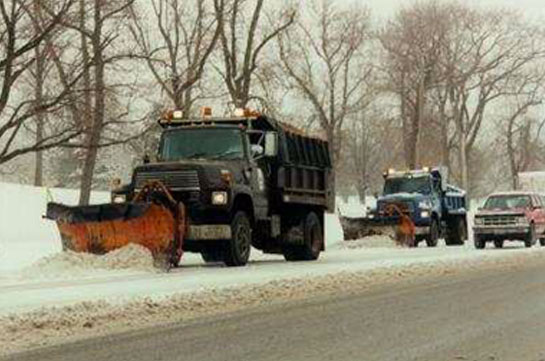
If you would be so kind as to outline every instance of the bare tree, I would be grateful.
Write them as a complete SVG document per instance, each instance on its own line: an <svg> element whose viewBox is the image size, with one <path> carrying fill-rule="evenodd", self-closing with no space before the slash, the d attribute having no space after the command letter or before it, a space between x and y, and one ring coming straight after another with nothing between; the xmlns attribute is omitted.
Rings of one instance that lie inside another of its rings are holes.
<svg viewBox="0 0 545 361"><path fill-rule="evenodd" d="M101 146L101 141L107 121L107 102L106 95L108 91L106 79L106 66L118 59L121 54L112 54L108 52L115 40L120 37L120 27L127 18L127 9L131 7L135 0L120 0L106 3L100 0L95 0L90 4L80 0L80 15L77 22L64 24L78 31L81 35L81 53L84 59L88 59L92 65L91 71L84 74L85 101L84 116L86 136L85 145L85 156L83 162L80 192L80 204L84 205L89 203L98 151ZM92 14L88 19L87 14Z"/></svg>
<svg viewBox="0 0 545 361"><path fill-rule="evenodd" d="M464 188L469 186L468 164L471 152L479 137L487 114L492 104L499 104L515 96L523 94L526 90L517 85L531 67L545 55L542 40L538 29L527 25L518 14L502 10L479 13L466 18L458 32L453 32L451 41L444 53L459 54L445 63L446 79L444 85L448 95L447 105L456 127L458 155L461 183Z"/></svg>
<svg viewBox="0 0 545 361"><path fill-rule="evenodd" d="M264 0L227 0L225 10L225 19L222 23L220 38L223 63L219 71L228 91L231 101L236 108L245 108L251 100L255 99L252 89L254 78L260 64L260 58L270 43L292 25L295 20L295 11L290 8L282 8L279 16L269 16L270 30L264 31L267 27L263 24L264 10ZM217 14L223 11L217 2L216 7Z"/></svg>
<svg viewBox="0 0 545 361"><path fill-rule="evenodd" d="M279 52L283 71L289 81L288 87L296 91L311 108L319 127L325 134L330 145L330 149L334 166L341 156L341 134L343 127L350 118L354 119L373 99L372 93L367 85L370 79L370 68L365 57L366 43L369 33L369 12L363 7L344 9L337 8L331 1L315 1L310 4L310 20L301 19L296 26L279 38Z"/></svg>
<svg viewBox="0 0 545 361"><path fill-rule="evenodd" d="M412 169L420 165L419 147L423 123L427 111L431 89L435 88L440 80L440 75L437 70L441 52L441 46L446 36L448 25L450 6L434 1L416 3L399 11L395 17L379 34L379 39L385 52L385 59L383 71L387 79L386 89L399 96L400 108L400 116L402 121L404 134L403 139L406 165Z"/></svg>
<svg viewBox="0 0 545 361"><path fill-rule="evenodd" d="M532 110L543 104L544 91L543 82L545 79L545 74L540 66L533 71L529 71L526 75L519 78L517 82L516 87L513 91L515 95L511 101L510 112L500 126L505 129L504 133L505 145L509 162L511 181L513 189L517 189L517 177L520 172L526 171L541 160L541 151L540 146L542 143L540 140L543 128L545 125L545 120L540 121L534 116L528 115Z"/></svg>
<svg viewBox="0 0 545 361"><path fill-rule="evenodd" d="M54 111L63 107L68 95L67 91L59 90L39 99L39 103L35 99L16 96L21 89L16 86L23 75L27 73L33 66L38 67L40 62L37 58L46 39L61 29L61 24L69 14L75 0L66 0L47 5L52 7L47 7L41 2L31 3L20 0L0 1L0 138L0 164L5 163L15 158L25 154L47 150L62 145L81 134L81 130L76 124L68 123L58 125L47 134L39 130L35 139L30 139L24 130L30 127L36 116L46 111ZM39 27L35 26L38 15L41 19Z"/></svg>
<svg viewBox="0 0 545 361"><path fill-rule="evenodd" d="M196 86L201 79L208 60L217 44L222 28L224 0L215 0L216 8L212 0L194 0L190 1L168 0L155 0L150 3L153 10L155 24L151 26L145 24L141 15L134 7L131 12L132 22L129 28L138 47L137 52L134 56L145 61L155 80L176 108L184 111L184 114L189 115L195 102L199 97Z"/></svg>

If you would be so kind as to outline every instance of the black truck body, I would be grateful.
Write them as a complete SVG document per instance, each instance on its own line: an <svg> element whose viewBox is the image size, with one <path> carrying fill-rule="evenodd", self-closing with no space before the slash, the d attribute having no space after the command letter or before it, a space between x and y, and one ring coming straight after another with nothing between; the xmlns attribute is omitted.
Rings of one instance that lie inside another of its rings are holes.
<svg viewBox="0 0 545 361"><path fill-rule="evenodd" d="M134 170L130 184L121 187L112 192L113 202L128 202L149 182L159 181L166 186L177 202L182 202L187 210L189 227L183 243L183 251L200 252L206 262L224 262L231 267L247 264L251 246L267 253L283 254L287 260L316 260L324 247L324 214L333 195L328 183L331 166L328 143L320 139L306 136L294 129L266 116L253 115L233 118L170 119L159 121L163 128L157 160L139 166Z"/></svg>

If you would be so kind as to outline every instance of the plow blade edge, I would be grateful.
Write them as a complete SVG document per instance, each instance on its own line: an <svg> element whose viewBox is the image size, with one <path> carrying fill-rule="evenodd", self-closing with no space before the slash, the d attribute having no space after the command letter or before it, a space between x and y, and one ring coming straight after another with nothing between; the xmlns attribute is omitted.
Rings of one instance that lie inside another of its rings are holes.
<svg viewBox="0 0 545 361"><path fill-rule="evenodd" d="M56 221L61 237L64 250L97 254L104 254L132 243L140 245L150 250L157 264L161 266L177 264L182 254L180 233L181 225L177 218L177 213L162 205L150 202L116 204L115 203L92 206L71 207L56 203L48 203L46 218Z"/></svg>

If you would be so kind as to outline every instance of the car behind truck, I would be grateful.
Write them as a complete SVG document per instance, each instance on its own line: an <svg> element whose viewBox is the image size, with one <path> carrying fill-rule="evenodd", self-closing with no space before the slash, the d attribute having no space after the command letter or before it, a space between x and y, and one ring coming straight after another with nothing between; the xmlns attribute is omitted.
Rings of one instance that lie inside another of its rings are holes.
<svg viewBox="0 0 545 361"><path fill-rule="evenodd" d="M83 252L104 253L128 243L140 243L153 251L155 257L174 265L178 263L183 251L198 252L206 262L223 262L229 266L242 266L248 262L252 246L266 253L283 254L287 261L316 260L324 249L324 214L333 195L329 183L331 164L327 141L310 137L267 116L240 110L235 117L213 117L209 114L197 119L183 119L180 112L171 112L159 121L163 129L156 161L135 167L130 183L113 191L111 204L85 207L69 207L57 204L49 204L47 217L57 221L65 248ZM129 239L126 234L130 231L133 236Z"/></svg>
<svg viewBox="0 0 545 361"><path fill-rule="evenodd" d="M545 198L536 192L515 191L513 192L496 193L489 196L482 207L478 211L475 215L473 233L474 231L474 243L476 248L481 249L485 248L488 242L493 242L496 248L503 248L505 241L523 241L526 247L532 247L538 238L541 245L545 247Z"/></svg>

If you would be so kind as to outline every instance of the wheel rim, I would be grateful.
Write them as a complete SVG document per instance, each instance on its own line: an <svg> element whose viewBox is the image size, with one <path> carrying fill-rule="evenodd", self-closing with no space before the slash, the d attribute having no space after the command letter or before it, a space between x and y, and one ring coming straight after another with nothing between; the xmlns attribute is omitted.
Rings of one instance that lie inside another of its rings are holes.
<svg viewBox="0 0 545 361"><path fill-rule="evenodd" d="M251 240L251 236L249 228L239 225L236 232L236 242L237 252L242 259L246 259L249 253Z"/></svg>

